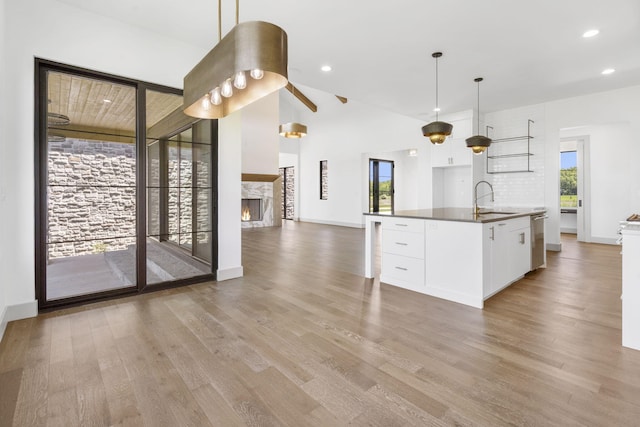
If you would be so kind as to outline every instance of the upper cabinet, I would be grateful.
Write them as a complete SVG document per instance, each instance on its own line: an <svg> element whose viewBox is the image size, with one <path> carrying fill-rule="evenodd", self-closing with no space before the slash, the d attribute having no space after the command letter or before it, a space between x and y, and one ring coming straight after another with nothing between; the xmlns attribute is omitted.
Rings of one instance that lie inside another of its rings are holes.
<svg viewBox="0 0 640 427"><path fill-rule="evenodd" d="M452 121L453 129L452 134L447 138L443 144L439 145L432 145L431 150L431 163L432 167L468 166L472 165L472 151L466 147L465 139L472 136L472 126L471 119Z"/></svg>

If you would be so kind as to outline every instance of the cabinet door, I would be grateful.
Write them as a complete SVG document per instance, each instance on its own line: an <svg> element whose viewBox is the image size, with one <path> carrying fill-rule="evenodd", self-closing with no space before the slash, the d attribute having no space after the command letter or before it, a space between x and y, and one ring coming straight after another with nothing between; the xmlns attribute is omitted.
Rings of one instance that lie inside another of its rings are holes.
<svg viewBox="0 0 640 427"><path fill-rule="evenodd" d="M510 281L514 281L531 270L531 244L530 227L526 227L513 230L509 232L509 253L510 259L509 264L510 270Z"/></svg>
<svg viewBox="0 0 640 427"><path fill-rule="evenodd" d="M489 286L486 293L486 296L493 294L505 286L510 282L509 249L510 251L508 222L499 222L491 223L490 228L493 227L489 237L491 241L490 250L490 275Z"/></svg>
<svg viewBox="0 0 640 427"><path fill-rule="evenodd" d="M432 146L431 155L431 159L432 167L466 166L472 164L472 153L470 149L466 147L465 140L459 139L447 138L443 144Z"/></svg>
<svg viewBox="0 0 640 427"><path fill-rule="evenodd" d="M471 149L467 148L466 143L464 139L452 139L445 142L450 144L451 156L451 165L455 166L472 165L472 153Z"/></svg>
<svg viewBox="0 0 640 427"><path fill-rule="evenodd" d="M432 167L444 167L451 166L451 154L450 139L448 138L443 144L437 145L432 144L431 149L431 161Z"/></svg>

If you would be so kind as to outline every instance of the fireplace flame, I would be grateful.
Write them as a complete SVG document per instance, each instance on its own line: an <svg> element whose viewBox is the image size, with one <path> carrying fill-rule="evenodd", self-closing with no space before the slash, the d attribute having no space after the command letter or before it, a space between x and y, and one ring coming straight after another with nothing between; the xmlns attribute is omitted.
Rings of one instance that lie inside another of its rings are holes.
<svg viewBox="0 0 640 427"><path fill-rule="evenodd" d="M242 212L241 217L242 221L250 221L251 219L251 215L250 211L248 207L244 207L242 210Z"/></svg>

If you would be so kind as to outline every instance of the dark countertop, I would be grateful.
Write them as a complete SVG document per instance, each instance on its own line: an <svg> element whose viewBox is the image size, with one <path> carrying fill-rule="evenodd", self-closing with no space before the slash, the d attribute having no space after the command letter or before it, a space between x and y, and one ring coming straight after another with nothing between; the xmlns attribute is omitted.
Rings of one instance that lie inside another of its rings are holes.
<svg viewBox="0 0 640 427"><path fill-rule="evenodd" d="M386 217L397 217L412 218L430 220L458 221L465 222L485 223L545 213L546 208L506 208L482 208L479 215L475 215L473 208L443 208L396 211L392 213L364 213L364 215Z"/></svg>

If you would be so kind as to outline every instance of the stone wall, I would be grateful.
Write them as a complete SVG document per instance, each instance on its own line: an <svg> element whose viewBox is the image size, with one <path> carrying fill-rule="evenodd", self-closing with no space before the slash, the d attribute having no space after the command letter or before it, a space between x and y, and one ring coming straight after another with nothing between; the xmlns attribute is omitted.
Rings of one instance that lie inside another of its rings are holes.
<svg viewBox="0 0 640 427"><path fill-rule="evenodd" d="M135 146L131 144L72 139L61 142L49 142L48 169L48 254L51 259L125 249L136 242L136 185ZM159 189L159 166L156 147L149 150L148 196L148 226L150 235L159 236L159 191L167 191L169 240L178 243L192 245L192 231L196 231L197 244L207 246L211 239L211 211L210 166L207 156L201 153L196 164L197 175L193 177L191 150L182 150L179 162L176 147L169 147L168 189ZM197 230L192 230L192 202L194 190L197 192ZM196 185L205 188L192 189L193 178Z"/></svg>
<svg viewBox="0 0 640 427"><path fill-rule="evenodd" d="M134 244L136 231L135 146L128 144L71 139L61 142L50 142L48 158L48 254L50 259L124 249L129 245Z"/></svg>

